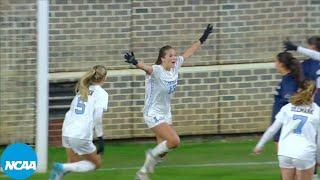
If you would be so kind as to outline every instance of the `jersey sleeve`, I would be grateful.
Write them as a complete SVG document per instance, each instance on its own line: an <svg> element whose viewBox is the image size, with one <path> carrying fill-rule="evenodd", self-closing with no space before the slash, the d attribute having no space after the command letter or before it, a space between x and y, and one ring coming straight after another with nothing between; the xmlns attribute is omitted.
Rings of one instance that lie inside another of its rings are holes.
<svg viewBox="0 0 320 180"><path fill-rule="evenodd" d="M298 52L313 59L318 60L320 61L320 52L318 52L314 50L311 50L300 46L297 48L297 52Z"/></svg>
<svg viewBox="0 0 320 180"><path fill-rule="evenodd" d="M152 65L153 70L151 75L154 76L158 76L156 77L160 76L162 69L161 70L161 65Z"/></svg>
<svg viewBox="0 0 320 180"><path fill-rule="evenodd" d="M96 108L94 111L94 127L95 133L97 137L102 137L103 135L103 125L102 121L103 117L103 113L104 109L100 107L101 108Z"/></svg>
<svg viewBox="0 0 320 180"><path fill-rule="evenodd" d="M280 112L276 114L275 119L282 123L283 123L286 118L286 115L289 108L290 110L289 105L288 103L286 106L282 107L280 111L278 111Z"/></svg>
<svg viewBox="0 0 320 180"><path fill-rule="evenodd" d="M107 111L108 107L108 93L103 90L104 91L98 92L98 93L96 97L95 108L96 109L102 108L105 111Z"/></svg>
<svg viewBox="0 0 320 180"><path fill-rule="evenodd" d="M286 117L286 112L287 106L284 106L276 116L276 118L272 125L268 128L256 146L256 148L263 148L266 143L273 138L273 137L279 130L282 127L283 121Z"/></svg>
<svg viewBox="0 0 320 180"><path fill-rule="evenodd" d="M184 61L184 60L183 56L177 56L175 66L176 70L179 70L181 67Z"/></svg>

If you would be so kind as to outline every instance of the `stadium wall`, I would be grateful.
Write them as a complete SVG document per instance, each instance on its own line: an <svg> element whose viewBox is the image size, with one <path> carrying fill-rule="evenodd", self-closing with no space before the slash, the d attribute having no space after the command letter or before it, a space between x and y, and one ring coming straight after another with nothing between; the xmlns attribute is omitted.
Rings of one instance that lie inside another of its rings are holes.
<svg viewBox="0 0 320 180"><path fill-rule="evenodd" d="M130 49L134 51L137 57L148 63L154 63L159 47L169 44L175 47L180 53L199 38L206 24L212 23L215 31L197 53L185 62L181 74L178 88L172 103L174 126L182 135L203 134L214 134L260 132L264 130L269 123L270 119L273 91L279 79L273 66L274 55L282 50L281 43L287 36L294 41L302 41L308 36L320 33L320 0L276 0L270 1L236 0L166 0L162 1L138 0L50 0L50 70L51 84L74 82L82 73L95 64L102 64L108 67L108 82L104 85L110 96L109 112L105 113L104 124L106 138L113 139L151 136L150 132L142 122L142 109L144 97L144 74L122 61L122 53ZM36 61L36 9L35 0L0 0L0 37L1 87L0 144L6 144L18 140L34 144L35 127ZM59 144L60 136L61 117L50 118L50 139L52 144Z"/></svg>

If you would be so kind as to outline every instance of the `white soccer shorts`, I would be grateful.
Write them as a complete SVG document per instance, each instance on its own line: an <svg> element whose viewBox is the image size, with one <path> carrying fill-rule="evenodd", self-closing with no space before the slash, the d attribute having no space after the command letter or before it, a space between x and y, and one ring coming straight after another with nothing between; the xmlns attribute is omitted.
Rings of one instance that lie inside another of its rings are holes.
<svg viewBox="0 0 320 180"><path fill-rule="evenodd" d="M306 170L311 168L315 166L316 162L315 159L311 160L302 160L289 157L285 156L278 156L279 164L280 168L290 168L288 169L296 168L298 170Z"/></svg>
<svg viewBox="0 0 320 180"><path fill-rule="evenodd" d="M147 128L152 128L162 123L164 123L164 122L169 124L170 126L172 123L172 117L170 113L169 115L163 116L148 116L144 115L144 120L145 124L149 127Z"/></svg>
<svg viewBox="0 0 320 180"><path fill-rule="evenodd" d="M92 141L88 140L74 138L63 136L62 139L62 143L63 147L67 148L71 148L73 151L79 155L91 154L92 153L96 150L96 146L94 145Z"/></svg>

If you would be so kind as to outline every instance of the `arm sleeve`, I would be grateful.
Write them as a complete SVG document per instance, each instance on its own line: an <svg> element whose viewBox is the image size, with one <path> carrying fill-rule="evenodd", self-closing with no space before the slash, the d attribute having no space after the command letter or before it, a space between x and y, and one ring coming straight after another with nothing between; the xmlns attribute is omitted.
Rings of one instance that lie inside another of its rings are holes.
<svg viewBox="0 0 320 180"><path fill-rule="evenodd" d="M102 108L96 108L94 112L94 125L95 133L97 137L102 137L103 135L103 126L102 122L104 109Z"/></svg>
<svg viewBox="0 0 320 180"><path fill-rule="evenodd" d="M151 76L154 76L159 77L161 73L161 67L160 66L162 65L152 65L153 70Z"/></svg>
<svg viewBox="0 0 320 180"><path fill-rule="evenodd" d="M108 107L108 94L107 92L103 90L104 91L99 91L99 92L96 97L96 99L94 111L94 129L97 137L99 137L103 136L103 123L102 125L103 113L105 111L107 111Z"/></svg>
<svg viewBox="0 0 320 180"><path fill-rule="evenodd" d="M263 148L266 143L273 138L273 137L278 131L281 128L284 117L285 119L285 114L283 108L276 116L276 120L274 122L267 130L263 135L262 137L256 146L258 148Z"/></svg>
<svg viewBox="0 0 320 180"><path fill-rule="evenodd" d="M107 111L108 107L108 93L106 92L102 92L104 93L100 93L97 97L95 105L95 109L101 108L105 111Z"/></svg>
<svg viewBox="0 0 320 180"><path fill-rule="evenodd" d="M179 70L181 67L184 61L184 60L183 56L177 56L175 66L176 70Z"/></svg>
<svg viewBox="0 0 320 180"><path fill-rule="evenodd" d="M318 52L314 50L312 50L299 46L297 50L297 52L298 52L313 59L318 60L320 61L320 52Z"/></svg>

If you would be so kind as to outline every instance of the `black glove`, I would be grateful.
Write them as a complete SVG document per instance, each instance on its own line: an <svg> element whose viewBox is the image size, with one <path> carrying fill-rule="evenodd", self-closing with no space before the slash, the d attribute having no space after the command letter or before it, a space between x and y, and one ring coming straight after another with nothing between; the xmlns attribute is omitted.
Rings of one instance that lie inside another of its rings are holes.
<svg viewBox="0 0 320 180"><path fill-rule="evenodd" d="M205 30L203 34L200 38L199 40L202 45L206 40L208 38L209 34L213 32L213 26L210 24L208 24L206 29Z"/></svg>
<svg viewBox="0 0 320 180"><path fill-rule="evenodd" d="M104 152L104 140L102 136L100 137L98 137L98 141L97 154L103 154Z"/></svg>
<svg viewBox="0 0 320 180"><path fill-rule="evenodd" d="M124 61L130 64L137 65L138 63L138 61L136 60L133 52L131 52L131 55L128 51L124 56L124 57L126 60Z"/></svg>
<svg viewBox="0 0 320 180"><path fill-rule="evenodd" d="M298 46L294 44L290 41L287 41L283 42L283 43L285 51L293 51L291 50L297 51Z"/></svg>

